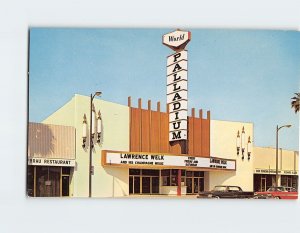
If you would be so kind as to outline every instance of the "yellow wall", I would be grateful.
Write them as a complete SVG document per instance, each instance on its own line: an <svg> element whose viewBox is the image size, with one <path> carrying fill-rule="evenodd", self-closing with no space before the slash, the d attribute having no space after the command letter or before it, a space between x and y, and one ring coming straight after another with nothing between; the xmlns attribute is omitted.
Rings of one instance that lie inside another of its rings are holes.
<svg viewBox="0 0 300 233"><path fill-rule="evenodd" d="M74 116L75 107L75 103L74 96L72 99L63 106L56 111L45 119L42 123L49 124L61 125L68 126L75 126L74 122L75 114Z"/></svg>
<svg viewBox="0 0 300 233"><path fill-rule="evenodd" d="M212 157L216 157L236 160L236 171L230 172L220 171L209 172L205 174L208 175L209 184L205 188L206 190L210 190L216 185L236 185L241 187L245 191L253 191L253 164L254 158L252 153L250 160L248 160L247 151L247 147L246 147L244 160L242 160L241 150L239 156L237 155L236 142L237 135L238 129L241 133L243 125L245 127L246 143L249 135L253 142L253 123L235 122L215 120L211 120L211 125L210 148Z"/></svg>
<svg viewBox="0 0 300 233"><path fill-rule="evenodd" d="M276 169L276 150L275 148L265 147L254 147L253 149L255 154L254 169L262 168L267 169ZM299 153L294 151L286 150L279 148L278 153L278 169L281 170L294 170L298 171L299 155Z"/></svg>
<svg viewBox="0 0 300 233"><path fill-rule="evenodd" d="M129 108L126 106L104 101L96 97L93 102L97 114L100 109L102 116L102 122L103 126L102 133L102 141L100 144L96 144L93 150L93 156L94 174L92 177L92 197L112 197L125 196L129 195L129 170L125 169L104 167L101 166L101 150L114 150L129 151ZM84 150L82 147L82 129L83 115L86 114L89 130L90 108L90 97L78 95L75 95L71 101L47 118L43 123L52 124L71 125L76 128L76 165L71 184L72 188L71 193L75 197L88 197L89 191L88 183L89 173L89 144ZM87 138L87 142L89 142L89 138Z"/></svg>

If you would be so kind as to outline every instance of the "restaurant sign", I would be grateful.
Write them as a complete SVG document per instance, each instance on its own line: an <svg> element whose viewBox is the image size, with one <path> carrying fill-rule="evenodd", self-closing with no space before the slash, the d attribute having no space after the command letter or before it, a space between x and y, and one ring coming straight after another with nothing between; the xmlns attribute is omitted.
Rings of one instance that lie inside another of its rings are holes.
<svg viewBox="0 0 300 233"><path fill-rule="evenodd" d="M128 152L108 151L102 151L102 165L114 165L134 167L154 167L161 168L165 167L180 168L204 168L213 169L232 170L236 170L236 160L230 160L224 159L209 157L211 158L201 157L186 156L180 155L176 155L157 153Z"/></svg>
<svg viewBox="0 0 300 233"><path fill-rule="evenodd" d="M63 159L59 159L41 158L28 158L28 165L41 166L52 166L69 167L75 167L75 160Z"/></svg>

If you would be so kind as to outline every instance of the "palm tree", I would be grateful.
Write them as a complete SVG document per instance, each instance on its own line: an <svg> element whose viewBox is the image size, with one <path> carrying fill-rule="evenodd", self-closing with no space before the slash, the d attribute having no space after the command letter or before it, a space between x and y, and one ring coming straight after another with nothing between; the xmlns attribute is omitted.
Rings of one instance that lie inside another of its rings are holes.
<svg viewBox="0 0 300 233"><path fill-rule="evenodd" d="M292 99L291 106L293 109L294 107L295 113L299 112L300 98L300 93L295 93L295 95Z"/></svg>

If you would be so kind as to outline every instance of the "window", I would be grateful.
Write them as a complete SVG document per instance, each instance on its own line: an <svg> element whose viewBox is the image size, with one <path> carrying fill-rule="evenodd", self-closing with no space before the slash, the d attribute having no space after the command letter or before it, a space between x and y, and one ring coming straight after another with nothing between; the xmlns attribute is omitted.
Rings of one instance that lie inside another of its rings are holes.
<svg viewBox="0 0 300 233"><path fill-rule="evenodd" d="M179 171L181 170L173 169L171 171L171 186L177 186L178 184L178 171Z"/></svg>
<svg viewBox="0 0 300 233"><path fill-rule="evenodd" d="M186 171L186 176L189 177L193 177L193 171Z"/></svg>
<svg viewBox="0 0 300 233"><path fill-rule="evenodd" d="M70 175L70 167L62 167L62 174L65 175Z"/></svg>
<svg viewBox="0 0 300 233"><path fill-rule="evenodd" d="M53 197L60 196L60 188L61 168L59 167L49 167L37 166L36 169L36 196L43 197Z"/></svg>
<svg viewBox="0 0 300 233"><path fill-rule="evenodd" d="M184 186L186 185L186 176L185 178L186 174L186 171L185 170L181 170L181 185Z"/></svg>
<svg viewBox="0 0 300 233"><path fill-rule="evenodd" d="M226 186L215 186L214 188L214 192L215 191L225 192L226 190Z"/></svg>
<svg viewBox="0 0 300 233"><path fill-rule="evenodd" d="M141 171L140 169L129 169L129 175L140 175Z"/></svg>
<svg viewBox="0 0 300 233"><path fill-rule="evenodd" d="M172 175L171 178L171 186L177 186L178 184L178 176L176 175L177 176Z"/></svg>
<svg viewBox="0 0 300 233"><path fill-rule="evenodd" d="M28 196L32 196L33 198L34 194L34 167L32 166L28 166L27 175L27 194Z"/></svg>
<svg viewBox="0 0 300 233"><path fill-rule="evenodd" d="M170 170L168 169L166 170L161 170L162 181L162 185L165 186L170 186Z"/></svg>
<svg viewBox="0 0 300 233"><path fill-rule="evenodd" d="M164 186L177 186L178 184L178 171L182 171L181 170L175 169L165 169L167 170L163 170L161 171L162 181L163 181L162 184ZM181 182L185 182L184 181L184 180L182 181L182 179L181 178Z"/></svg>
<svg viewBox="0 0 300 233"><path fill-rule="evenodd" d="M147 176L159 176L159 170L155 170L143 169L142 171L142 175Z"/></svg>
<svg viewBox="0 0 300 233"><path fill-rule="evenodd" d="M201 176L199 171L194 171L194 177L200 177Z"/></svg>
<svg viewBox="0 0 300 233"><path fill-rule="evenodd" d="M185 176L186 175L186 171L185 170L181 170L181 176Z"/></svg>
<svg viewBox="0 0 300 233"><path fill-rule="evenodd" d="M239 187L231 186L233 187L228 187L228 191L232 192L236 192L241 191Z"/></svg>

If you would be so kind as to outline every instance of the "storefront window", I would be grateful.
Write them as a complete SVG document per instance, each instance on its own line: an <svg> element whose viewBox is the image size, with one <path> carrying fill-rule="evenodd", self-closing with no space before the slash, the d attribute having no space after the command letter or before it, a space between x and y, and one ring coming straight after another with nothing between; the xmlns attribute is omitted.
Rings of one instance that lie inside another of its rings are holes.
<svg viewBox="0 0 300 233"><path fill-rule="evenodd" d="M65 175L70 175L70 168L68 167L62 167L62 174Z"/></svg>
<svg viewBox="0 0 300 233"><path fill-rule="evenodd" d="M60 182L61 168L59 167L36 167L36 196L41 197L53 197L60 196Z"/></svg>
<svg viewBox="0 0 300 233"><path fill-rule="evenodd" d="M267 175L266 178L266 190L267 190L271 187L277 186L276 185L276 176L274 175Z"/></svg>
<svg viewBox="0 0 300 233"><path fill-rule="evenodd" d="M297 191L298 189L298 176L292 176L292 187L296 189Z"/></svg>
<svg viewBox="0 0 300 233"><path fill-rule="evenodd" d="M129 177L129 193L132 194L158 194L159 192L159 175L160 171L158 170L144 169L130 169L129 172L130 176Z"/></svg>
<svg viewBox="0 0 300 233"><path fill-rule="evenodd" d="M142 175L147 176L159 176L159 170L153 170L147 169L143 169L142 171Z"/></svg>
<svg viewBox="0 0 300 233"><path fill-rule="evenodd" d="M165 169L167 170L161 170L161 175L164 176L170 176L170 169Z"/></svg>
<svg viewBox="0 0 300 233"><path fill-rule="evenodd" d="M178 184L178 176L176 175L177 176L172 175L171 178L171 186L177 186Z"/></svg>
<svg viewBox="0 0 300 233"><path fill-rule="evenodd" d="M33 197L34 195L34 167L32 166L28 166L27 175L27 195Z"/></svg>
<svg viewBox="0 0 300 233"><path fill-rule="evenodd" d="M162 185L165 186L170 186L170 171L168 168L167 170L163 170L161 171L162 181Z"/></svg>
<svg viewBox="0 0 300 233"><path fill-rule="evenodd" d="M292 176L282 175L281 178L281 185L287 187L292 187Z"/></svg>
<svg viewBox="0 0 300 233"><path fill-rule="evenodd" d="M181 170L181 185L184 186L186 185L186 179L185 174L186 176L186 171L185 170Z"/></svg>
<svg viewBox="0 0 300 233"><path fill-rule="evenodd" d="M193 171L186 171L186 177L193 177Z"/></svg>
<svg viewBox="0 0 300 233"><path fill-rule="evenodd" d="M173 176L177 176L178 174L178 170L176 169L172 169L171 172L172 177Z"/></svg>
<svg viewBox="0 0 300 233"><path fill-rule="evenodd" d="M200 191L204 191L204 172L202 171L186 171L185 184L187 187L187 194L196 194Z"/></svg>
<svg viewBox="0 0 300 233"><path fill-rule="evenodd" d="M32 166L28 166L27 179L27 190L28 196L47 197L70 196L70 189L69 191L71 176L71 167L64 167Z"/></svg>
<svg viewBox="0 0 300 233"><path fill-rule="evenodd" d="M186 170L181 170L181 176L186 176Z"/></svg>
<svg viewBox="0 0 300 233"><path fill-rule="evenodd" d="M166 170L162 170L161 173L163 184L161 185L166 186L177 186L178 184L178 171L181 171L177 169L168 169Z"/></svg>
<svg viewBox="0 0 300 233"><path fill-rule="evenodd" d="M171 186L178 186L178 171L179 171L181 170L173 169L171 171Z"/></svg>
<svg viewBox="0 0 300 233"><path fill-rule="evenodd" d="M140 175L141 174L141 170L139 169L129 169L129 175Z"/></svg>
<svg viewBox="0 0 300 233"><path fill-rule="evenodd" d="M200 171L194 171L193 174L194 172L194 177L204 177L204 172Z"/></svg>

